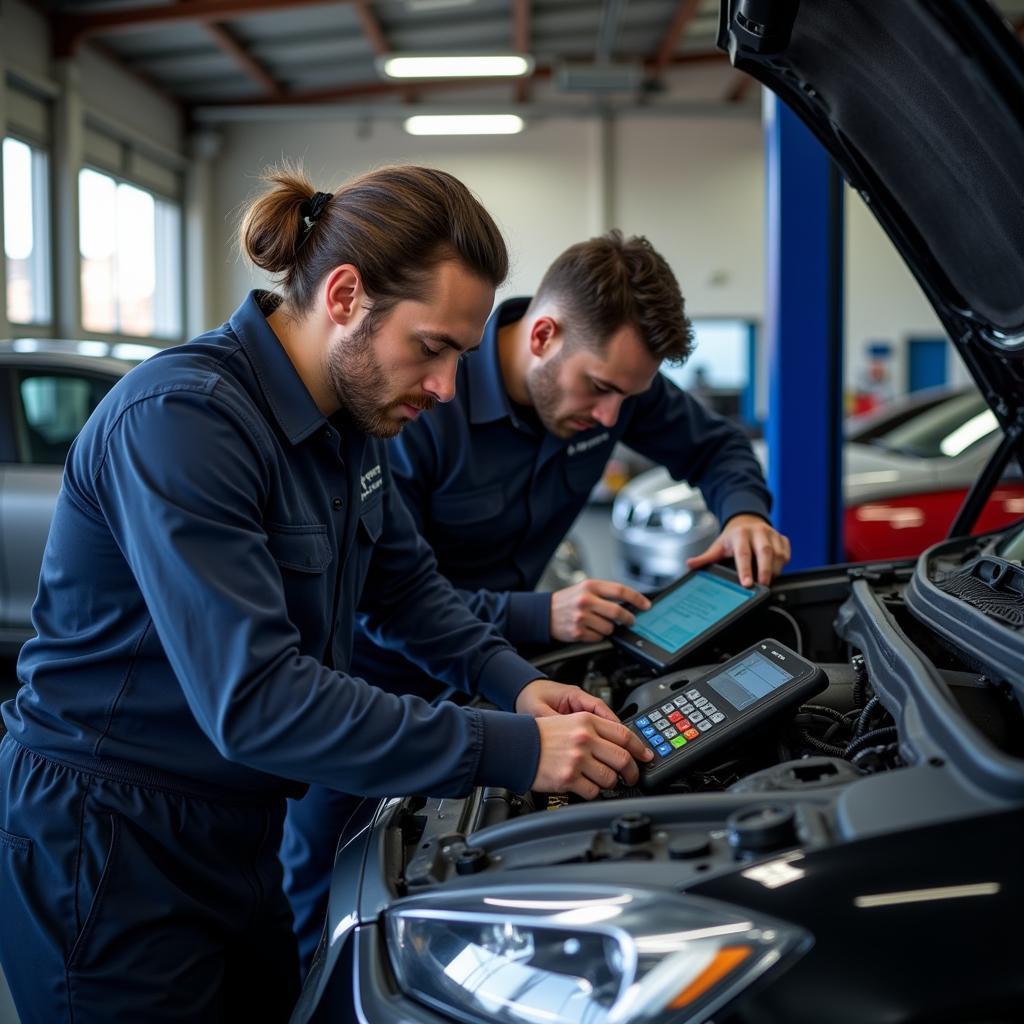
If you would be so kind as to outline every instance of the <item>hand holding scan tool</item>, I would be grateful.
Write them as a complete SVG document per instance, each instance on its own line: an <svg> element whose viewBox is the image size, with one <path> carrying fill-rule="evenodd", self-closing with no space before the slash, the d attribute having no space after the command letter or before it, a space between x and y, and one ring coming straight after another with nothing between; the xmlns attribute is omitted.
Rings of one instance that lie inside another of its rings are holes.
<svg viewBox="0 0 1024 1024"><path fill-rule="evenodd" d="M516 702L516 712L534 716L540 735L540 759L532 788L542 792L572 792L588 800L596 797L601 789L614 787L620 775L628 785L635 785L639 777L637 761L644 763L654 759L654 752L623 724L604 702L579 688L539 678L528 684L521 692Z"/></svg>
<svg viewBox="0 0 1024 1024"><path fill-rule="evenodd" d="M690 570L708 566L730 556L734 559L740 582L745 586L750 586L754 581L754 565L756 561L757 581L762 585L769 585L790 560L791 551L789 539L777 531L765 520L758 515L740 514L729 519L716 540L701 554L687 560L687 566Z"/></svg>
<svg viewBox="0 0 1024 1024"><path fill-rule="evenodd" d="M637 615L632 626L619 629L612 637L613 642L637 658L660 669L665 669L676 663L715 634L765 600L771 592L765 587L755 583L752 589L741 586L735 573L716 565L687 574L656 597L650 609Z"/></svg>
<svg viewBox="0 0 1024 1024"><path fill-rule="evenodd" d="M579 583L555 592L551 596L550 631L551 639L564 642L595 642L607 637L619 626L632 626L635 615L625 604L641 611L649 609L652 603L643 594L621 583L598 579L586 579Z"/></svg>
<svg viewBox="0 0 1024 1024"><path fill-rule="evenodd" d="M626 723L655 753L654 761L641 767L641 786L653 789L683 774L707 755L727 745L827 687L827 678L820 668L774 640L766 639L739 654L723 665L681 687L679 692L644 710Z"/></svg>

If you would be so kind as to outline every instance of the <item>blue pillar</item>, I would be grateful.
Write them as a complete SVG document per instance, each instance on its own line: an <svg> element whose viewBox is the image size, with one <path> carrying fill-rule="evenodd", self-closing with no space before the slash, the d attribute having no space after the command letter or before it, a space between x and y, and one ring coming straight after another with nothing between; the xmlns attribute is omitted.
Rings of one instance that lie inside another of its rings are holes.
<svg viewBox="0 0 1024 1024"><path fill-rule="evenodd" d="M807 568L842 560L842 251L843 235L841 178L823 147L782 101L766 90L764 110L767 196L766 253L767 279L766 316L769 398L766 434L769 456L769 483L775 499L773 519L777 528L791 539L793 554L790 569Z"/></svg>

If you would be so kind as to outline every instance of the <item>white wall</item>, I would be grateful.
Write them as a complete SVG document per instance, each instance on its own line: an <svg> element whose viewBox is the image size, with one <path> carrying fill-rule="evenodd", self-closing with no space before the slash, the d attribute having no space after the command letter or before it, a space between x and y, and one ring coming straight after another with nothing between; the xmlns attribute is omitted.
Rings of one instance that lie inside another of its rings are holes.
<svg viewBox="0 0 1024 1024"><path fill-rule="evenodd" d="M396 124L376 124L364 135L353 122L235 125L226 129L216 177L214 226L223 239L224 260L216 284L220 315L227 316L248 288L265 279L235 256L234 233L238 212L247 197L258 190L257 169L283 157L301 158L315 185L327 189L356 173L387 162L412 161L443 167L465 181L479 196L505 233L512 253L512 272L501 295L530 293L553 258L568 245L605 230L602 195L609 181L614 224L629 233L645 234L668 259L683 286L689 312L698 316L729 315L760 316L762 297L760 244L763 199L760 129L755 120L708 120L620 119L611 130L617 159L607 176L601 168L601 123L596 120L552 120L536 123L520 136L479 139L412 139ZM737 212L731 236L720 229L732 209ZM721 271L725 282L713 280L713 271Z"/></svg>
<svg viewBox="0 0 1024 1024"><path fill-rule="evenodd" d="M689 314L695 317L737 316L761 322L764 308L764 172L762 128L756 119L727 119L622 117L613 122L608 141L615 160L602 168L602 127L597 120L553 120L536 123L520 136L483 139L412 139L395 124L383 123L365 127L343 121L237 124L225 129L215 176L213 229L223 258L216 261L213 291L218 320L227 316L249 288L266 281L236 256L233 242L238 210L258 188L258 169L283 157L301 158L317 187L331 188L357 172L391 161L415 161L442 167L460 177L479 195L506 234L513 256L512 274L501 295L530 293L550 260L568 244L604 230L604 210L609 208L615 227L647 236L669 261L680 280ZM910 335L943 335L938 320L889 241L857 194L846 190L846 363L848 388L857 384L870 341L888 341L893 345L893 384L899 389L905 385L903 346Z"/></svg>
<svg viewBox="0 0 1024 1024"><path fill-rule="evenodd" d="M693 317L733 316L761 320L764 288L763 257L764 183L762 134L758 120L677 120L636 118L623 121L619 128L616 179L616 208L620 225L630 233L645 234L673 267L683 291L688 314Z"/></svg>
<svg viewBox="0 0 1024 1024"><path fill-rule="evenodd" d="M78 68L80 93L87 110L94 110L144 139L179 154L183 152L183 115L178 105L148 86L145 82L116 65L86 45L82 47L76 58Z"/></svg>
<svg viewBox="0 0 1024 1024"><path fill-rule="evenodd" d="M892 348L891 385L898 394L907 387L906 343L910 337L945 337L945 331L928 301L898 253L859 194L846 188L846 305L845 332L847 379L847 390L855 384L857 371L867 362L866 348L873 342L887 342ZM950 383L965 382L969 376L951 344L948 364Z"/></svg>
<svg viewBox="0 0 1024 1024"><path fill-rule="evenodd" d="M501 295L529 293L553 258L568 245L600 229L593 218L595 182L590 151L595 124L581 121L551 121L537 124L519 136L482 139L416 139L405 134L398 124L384 123L361 129L357 122L312 122L284 124L235 125L226 130L215 179L216 213L212 223L222 239L224 257L217 280L220 316L227 316L248 289L266 280L236 257L234 242L239 208L261 187L256 175L262 167L286 157L300 158L314 185L324 190L336 187L351 176L389 162L413 162L440 167L455 174L476 193L503 230L513 256L510 278Z"/></svg>

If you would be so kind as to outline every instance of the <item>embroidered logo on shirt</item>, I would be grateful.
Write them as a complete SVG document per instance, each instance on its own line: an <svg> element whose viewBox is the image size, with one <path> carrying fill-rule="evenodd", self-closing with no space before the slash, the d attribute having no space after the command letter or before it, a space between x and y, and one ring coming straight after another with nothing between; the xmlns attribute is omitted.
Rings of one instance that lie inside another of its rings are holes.
<svg viewBox="0 0 1024 1024"><path fill-rule="evenodd" d="M382 477L380 464L378 464L360 476L361 492L361 501L364 502L374 493L382 487Z"/></svg>
<svg viewBox="0 0 1024 1024"><path fill-rule="evenodd" d="M567 455L570 456L581 454L610 439L610 433L606 431L591 438L569 445L567 451Z"/></svg>

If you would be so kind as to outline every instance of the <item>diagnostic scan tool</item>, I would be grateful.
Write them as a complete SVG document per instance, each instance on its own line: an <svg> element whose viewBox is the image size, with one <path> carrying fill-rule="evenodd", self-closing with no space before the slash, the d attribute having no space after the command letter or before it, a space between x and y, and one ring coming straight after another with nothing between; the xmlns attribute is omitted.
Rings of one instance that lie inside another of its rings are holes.
<svg viewBox="0 0 1024 1024"><path fill-rule="evenodd" d="M688 573L654 598L651 609L636 615L633 627L620 627L610 636L613 642L640 660L660 669L669 668L721 630L767 599L771 592L759 583L749 588L741 585L735 573L717 565Z"/></svg>
<svg viewBox="0 0 1024 1024"><path fill-rule="evenodd" d="M646 789L655 789L685 773L699 760L730 743L784 711L796 707L827 686L827 678L820 668L774 640L766 638L712 671L681 687L678 694L642 711L624 723L655 751L654 761L640 765L640 785Z"/></svg>

